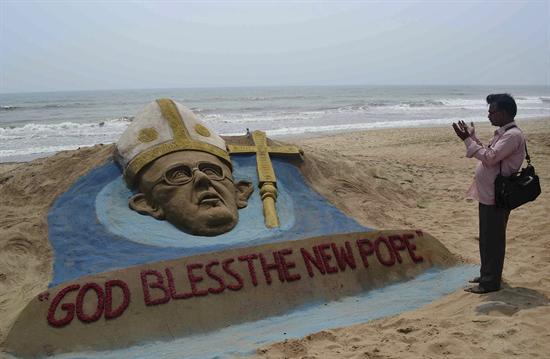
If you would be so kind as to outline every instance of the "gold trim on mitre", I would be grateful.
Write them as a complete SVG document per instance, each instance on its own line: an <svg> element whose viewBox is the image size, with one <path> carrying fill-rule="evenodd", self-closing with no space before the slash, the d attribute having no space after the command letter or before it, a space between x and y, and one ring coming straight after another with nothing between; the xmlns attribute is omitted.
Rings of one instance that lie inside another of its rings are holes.
<svg viewBox="0 0 550 359"><path fill-rule="evenodd" d="M145 128L140 130L138 136L138 140L143 143L145 143L153 141L157 139L159 135L155 128Z"/></svg>
<svg viewBox="0 0 550 359"><path fill-rule="evenodd" d="M210 137L211 135L209 130L204 126L200 124L196 124L195 127L195 132L200 135L204 137Z"/></svg>
<svg viewBox="0 0 550 359"><path fill-rule="evenodd" d="M143 167L160 157L173 152L184 150L195 150L210 153L224 160L232 168L230 157L228 152L217 147L209 143L193 140L189 135L177 106L171 99L158 99L156 101L160 108L162 116L168 123L173 133L173 139L169 141L154 146L136 155L128 164L124 172L124 176L127 183L132 187L136 176Z"/></svg>

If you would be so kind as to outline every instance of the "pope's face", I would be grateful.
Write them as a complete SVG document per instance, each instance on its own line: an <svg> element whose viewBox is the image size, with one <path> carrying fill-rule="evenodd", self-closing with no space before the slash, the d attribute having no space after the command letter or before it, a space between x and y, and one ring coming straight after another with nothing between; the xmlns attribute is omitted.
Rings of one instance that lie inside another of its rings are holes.
<svg viewBox="0 0 550 359"><path fill-rule="evenodd" d="M147 213L159 219L165 219L180 229L191 234L212 236L227 232L233 228L238 222L238 208L239 192L233 181L230 168L217 157L208 153L197 151L179 151L160 157L144 170L140 180L140 188L148 205L154 213Z"/></svg>

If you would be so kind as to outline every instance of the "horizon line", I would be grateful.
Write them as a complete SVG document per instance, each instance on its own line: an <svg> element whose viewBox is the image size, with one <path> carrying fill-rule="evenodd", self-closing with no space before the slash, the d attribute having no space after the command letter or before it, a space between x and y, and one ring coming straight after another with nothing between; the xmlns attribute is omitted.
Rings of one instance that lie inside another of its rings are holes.
<svg viewBox="0 0 550 359"><path fill-rule="evenodd" d="M515 87L519 86L532 87L546 87L550 88L550 84L457 84L402 84L392 83L390 84L321 84L287 85L246 85L200 86L176 87L152 87L148 88L144 87L136 88L105 88L69 90L50 90L28 91L16 91L0 92L0 95L34 94L47 93L82 92L123 91L167 90L183 90L206 89L232 89L255 88L277 88L316 87L418 87L422 86L427 87L445 87L460 86L483 87L488 87L492 86L499 87Z"/></svg>

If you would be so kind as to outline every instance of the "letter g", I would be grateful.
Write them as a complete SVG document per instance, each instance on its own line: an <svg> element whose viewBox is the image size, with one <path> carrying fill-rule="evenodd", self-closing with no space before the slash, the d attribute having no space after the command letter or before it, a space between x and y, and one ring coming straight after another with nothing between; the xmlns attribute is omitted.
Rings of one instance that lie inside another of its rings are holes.
<svg viewBox="0 0 550 359"><path fill-rule="evenodd" d="M62 299L70 292L78 290L81 286L78 284L73 284L68 286L63 289L56 295L49 308L48 313L47 319L49 324L54 327L62 327L67 325L73 320L75 313L75 305L72 303L65 303L61 305L61 309L66 312L66 316L61 319L55 319L55 314L58 306Z"/></svg>

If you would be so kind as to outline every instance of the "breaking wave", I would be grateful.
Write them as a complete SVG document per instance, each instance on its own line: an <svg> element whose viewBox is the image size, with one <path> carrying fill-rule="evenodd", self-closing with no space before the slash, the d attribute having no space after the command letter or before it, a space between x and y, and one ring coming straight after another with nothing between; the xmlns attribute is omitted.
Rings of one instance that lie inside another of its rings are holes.
<svg viewBox="0 0 550 359"><path fill-rule="evenodd" d="M170 97L187 106L218 134L243 134L247 128L264 130L271 136L285 136L299 134L341 132L391 127L412 127L448 124L459 119L467 121L486 121L487 104L481 90L459 92L445 88L373 88L365 87L335 88L313 87L309 88L247 89L144 90L129 93L125 91L75 93L24 94L0 96L0 162L16 160L22 156L48 153L102 143L115 143L133 118L124 115L137 113L142 106L155 98ZM518 118L550 117L550 97L546 89L538 93L533 91L515 97L518 104Z"/></svg>
<svg viewBox="0 0 550 359"><path fill-rule="evenodd" d="M39 137L43 135L49 135L53 134L60 135L72 135L76 134L85 136L87 134L91 136L99 132L116 132L123 131L131 121L131 118L127 117L120 118L107 121L103 121L95 123L83 123L67 122L47 124L31 123L20 126L16 126L0 127L0 139L4 139L13 136L22 136Z"/></svg>

